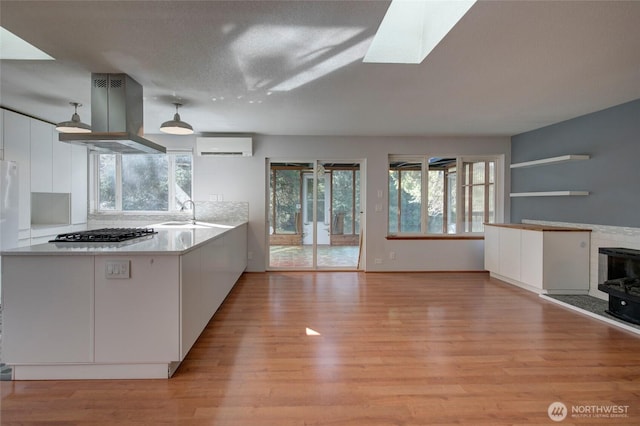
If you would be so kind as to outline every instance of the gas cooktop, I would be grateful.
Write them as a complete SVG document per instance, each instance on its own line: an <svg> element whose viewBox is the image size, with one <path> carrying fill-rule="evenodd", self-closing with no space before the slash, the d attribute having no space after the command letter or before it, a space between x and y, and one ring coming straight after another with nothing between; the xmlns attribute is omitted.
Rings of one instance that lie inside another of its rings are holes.
<svg viewBox="0 0 640 426"><path fill-rule="evenodd" d="M85 242L91 243L116 242L120 242L150 236L157 233L153 228L103 228L94 230L68 233L57 235L55 239L48 241L51 242L68 242L72 243Z"/></svg>

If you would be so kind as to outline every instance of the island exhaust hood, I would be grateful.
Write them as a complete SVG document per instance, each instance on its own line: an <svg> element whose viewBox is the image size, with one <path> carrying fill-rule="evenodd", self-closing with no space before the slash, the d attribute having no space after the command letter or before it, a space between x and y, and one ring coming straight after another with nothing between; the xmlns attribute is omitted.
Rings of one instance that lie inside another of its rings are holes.
<svg viewBox="0 0 640 426"><path fill-rule="evenodd" d="M137 154L158 154L167 152L165 147L143 138L143 95L142 86L129 76L125 74L105 74L91 73L91 122L92 132L83 134L63 133L59 134L59 141L85 146L94 151L108 153Z"/></svg>

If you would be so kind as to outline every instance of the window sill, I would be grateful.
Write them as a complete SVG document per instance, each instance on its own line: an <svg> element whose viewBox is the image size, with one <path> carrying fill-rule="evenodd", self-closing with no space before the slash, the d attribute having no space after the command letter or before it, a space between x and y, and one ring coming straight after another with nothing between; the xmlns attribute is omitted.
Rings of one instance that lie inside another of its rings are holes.
<svg viewBox="0 0 640 426"><path fill-rule="evenodd" d="M451 235L387 235L386 238L388 240L484 240L484 234L463 235L457 234L453 234Z"/></svg>

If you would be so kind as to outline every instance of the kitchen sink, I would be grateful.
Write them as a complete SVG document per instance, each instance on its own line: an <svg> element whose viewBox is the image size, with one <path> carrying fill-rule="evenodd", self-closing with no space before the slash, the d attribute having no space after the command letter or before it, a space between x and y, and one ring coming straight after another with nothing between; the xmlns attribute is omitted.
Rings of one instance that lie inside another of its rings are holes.
<svg viewBox="0 0 640 426"><path fill-rule="evenodd" d="M233 226L218 224L211 223L198 221L197 220L195 224L190 221L170 221L166 222L150 225L150 227L155 228L181 228L186 229L209 228L227 228L225 229L233 228Z"/></svg>

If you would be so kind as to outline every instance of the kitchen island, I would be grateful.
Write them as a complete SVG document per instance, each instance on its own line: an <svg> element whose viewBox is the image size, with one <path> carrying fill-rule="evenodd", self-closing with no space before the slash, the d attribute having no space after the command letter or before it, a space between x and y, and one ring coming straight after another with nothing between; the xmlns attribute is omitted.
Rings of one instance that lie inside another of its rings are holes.
<svg viewBox="0 0 640 426"><path fill-rule="evenodd" d="M157 233L144 238L118 243L46 243L2 252L2 299L3 312L2 361L12 366L14 380L65 379L168 378L173 374L246 267L247 263L247 223L238 223L225 226L172 227L156 229Z"/></svg>

